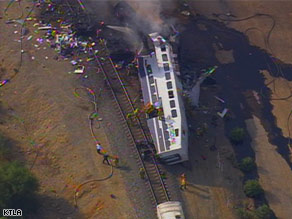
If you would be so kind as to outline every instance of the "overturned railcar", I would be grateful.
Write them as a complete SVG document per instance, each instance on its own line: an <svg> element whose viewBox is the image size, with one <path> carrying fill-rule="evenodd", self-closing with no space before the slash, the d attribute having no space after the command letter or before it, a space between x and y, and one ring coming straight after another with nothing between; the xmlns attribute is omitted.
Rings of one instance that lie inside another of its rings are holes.
<svg viewBox="0 0 292 219"><path fill-rule="evenodd" d="M172 47L164 38L157 33L149 34L154 46L154 51L147 55L142 55L138 58L139 70L139 75L145 107L145 110L147 114L147 122L154 144L156 148L157 154L162 162L170 165L186 161L188 160L188 129L182 95L182 86L177 76L179 72L178 66L176 60L176 56L173 52Z"/></svg>

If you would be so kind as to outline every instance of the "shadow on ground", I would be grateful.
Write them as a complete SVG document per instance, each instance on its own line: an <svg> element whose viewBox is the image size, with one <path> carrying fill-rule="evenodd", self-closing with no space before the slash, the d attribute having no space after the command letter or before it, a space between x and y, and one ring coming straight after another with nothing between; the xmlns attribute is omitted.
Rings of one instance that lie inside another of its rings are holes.
<svg viewBox="0 0 292 219"><path fill-rule="evenodd" d="M259 118L267 133L270 143L276 145L278 153L284 158L292 169L292 164L289 158L288 138L284 137L281 129L277 127L276 120L272 112L273 107L270 102L271 90L266 86L264 77L261 71L266 70L272 76L278 78L283 77L287 80L292 81L292 66L282 62L276 58L271 56L268 52L263 49L250 44L247 37L242 33L227 27L222 23L215 20L208 19L202 16L191 18L189 23L183 27L184 31L180 35L179 61L182 68L182 79L197 77L194 73L199 71L200 69L217 65L219 66L213 78L215 79L220 90L217 95L224 98L226 108L230 109L231 113L231 118L225 120L224 126L226 138L234 127L243 127L248 134L245 121L255 115ZM248 156L255 158L255 154L251 146L251 139L248 135L242 144L233 146L238 161ZM220 64L216 57L216 50L232 51L234 61L226 64ZM178 177L178 172L183 172L185 168L178 166L175 168L168 168L168 170ZM265 171L260 169L244 176L244 180L250 179L259 177L257 171ZM252 92L259 93L261 104L258 104ZM220 182L207 182L212 186L220 186ZM190 185L201 184L195 179L190 181ZM262 197L260 202L266 202L265 197ZM196 142L190 142L189 145L194 145ZM190 155L194 149L190 147ZM196 163L192 161L192 166ZM287 89L291 90L289 86Z"/></svg>
<svg viewBox="0 0 292 219"><path fill-rule="evenodd" d="M49 197L51 196L37 194L37 201L35 209L39 209L33 214L27 215L23 212L25 218L55 218L59 217L61 218L65 217L79 218L83 218L82 214L81 214L77 208L66 200L62 198L58 197ZM27 139L26 149L20 148L19 146L20 142L12 138L7 137L5 133L1 133L0 138L0 165L2 165L2 162L8 162L16 160L20 162L29 169L32 168L37 158L37 153L33 147L37 145L31 145ZM3 104L0 104L0 121L2 126L8 128L4 126L10 122L19 126L23 125L21 118L17 117L12 108L10 107L3 106ZM28 151L32 152L31 160L27 160L25 153ZM26 138L29 136L24 136L22 137Z"/></svg>
<svg viewBox="0 0 292 219"><path fill-rule="evenodd" d="M273 57L264 50L258 47L250 45L246 36L242 33L227 27L223 24L217 21L208 19L204 17L193 18L186 27L185 31L181 33L180 60L183 66L191 64L198 69L215 65L219 66L214 78L222 89L219 94L226 100L226 107L230 109L235 118L225 122L225 132L227 137L231 129L238 126L246 128L244 120L251 118L253 114L260 118L269 138L270 143L276 145L279 152L291 167L292 166L288 156L289 152L288 145L288 139L283 136L281 129L277 127L275 118L272 112L273 107L269 100L271 93L270 89L266 87L264 76L261 73L262 69L268 71L271 76L276 77L284 77L291 82L292 78L292 66L284 63ZM229 64L221 64L216 60L214 45L225 51L232 50L233 54L234 62ZM234 146L236 153L238 159L248 156L254 157L254 153L250 145L251 140L248 136L243 145ZM260 95L261 105L257 104L251 91L254 91ZM204 25L205 29L199 28L198 25Z"/></svg>
<svg viewBox="0 0 292 219"><path fill-rule="evenodd" d="M41 204L39 209L36 213L35 215L30 215L30 218L34 219L39 218L84 218L84 215L81 214L78 208L75 208L73 204L70 203L66 200L62 198L47 196L43 195L39 195L38 200L39 200Z"/></svg>

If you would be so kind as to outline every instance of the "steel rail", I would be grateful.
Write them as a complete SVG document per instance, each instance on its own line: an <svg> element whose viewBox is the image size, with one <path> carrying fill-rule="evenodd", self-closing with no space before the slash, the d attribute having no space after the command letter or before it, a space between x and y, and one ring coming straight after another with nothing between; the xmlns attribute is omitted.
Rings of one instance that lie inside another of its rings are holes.
<svg viewBox="0 0 292 219"><path fill-rule="evenodd" d="M95 60L100 67L108 85L110 86L111 93L118 108L119 113L123 120L126 125L126 130L130 134L126 136L130 138L135 149L136 153L138 153L138 160L141 165L144 169L147 177L147 184L149 185L150 191L155 203L155 208L159 204L165 201L169 201L170 197L166 187L166 185L161 176L159 168L157 163L157 159L153 156L151 156L151 162L145 162L142 158L139 148L137 144L137 140L134 133L133 126L131 130L124 113L122 104L119 100L118 96L115 91L115 89L111 80L111 77L105 68L99 57L92 51L93 57L94 55ZM105 49L106 56L102 58L108 59L112 69L115 77L117 77L120 86L121 86L123 93L126 98L124 101L127 101L127 105L131 107L130 111L133 112L135 109L128 92L124 84L111 59L108 55L108 50L105 44L101 46ZM141 122L139 118L136 117L135 120L137 122L139 129L138 128L134 131L139 131L143 134L143 139L148 142L147 136ZM72 7L73 2L69 2L66 0L67 5L72 12L76 8ZM83 13L87 16L86 9L78 13Z"/></svg>
<svg viewBox="0 0 292 219"><path fill-rule="evenodd" d="M120 76L120 75L114 66L112 59L109 57L108 57L117 76L126 96L127 96L128 102L129 102L132 109L133 112L135 109L133 103L123 82ZM138 121L138 123L140 128L143 133L144 139L145 140L148 142L147 136L143 127L141 123L141 120L137 117L134 118ZM170 199L168 193L166 189L165 183L163 181L161 177L160 177L159 178L161 183L162 186L163 184L163 189L166 195L168 202ZM153 155L152 157L152 161L156 164L157 161ZM157 165L156 165L155 166L156 170L159 174L160 175L160 171Z"/></svg>
<svg viewBox="0 0 292 219"><path fill-rule="evenodd" d="M157 161L154 156L151 156L151 161L150 165L143 161L142 157L137 144L137 140L133 131L133 126L131 129L129 126L125 114L123 110L122 104L126 104L130 106L133 113L134 108L133 104L122 80L119 74L116 70L112 61L109 56L105 57L110 62L111 66L110 66L118 80L124 95L126 97L127 103L121 103L115 91L109 75L108 71L106 71L105 67L98 57L94 55L95 59L99 65L104 75L116 102L118 106L119 111L123 118L123 120L127 126L127 130L130 134L130 137L135 147L135 151L137 152L139 157L139 161L142 165L145 170L146 175L148 179L148 185L149 183L151 193L155 201L156 205L161 203L161 200L169 201L170 199L169 194L167 190L164 182L161 177L159 168L157 164ZM157 186L155 189L153 184L156 178L160 179L159 180L159 185L163 192L163 198L157 194L159 192ZM139 130L143 135L143 140L147 140L145 131L138 118L135 119L138 123ZM155 173L151 173L150 169L154 167L155 169Z"/></svg>
<svg viewBox="0 0 292 219"><path fill-rule="evenodd" d="M104 76L106 79L108 85L109 85L112 95L113 96L118 107L119 111L122 116L124 121L127 123L120 104L117 97L116 93L115 93L113 88L109 79L109 77L106 73L103 66L98 57L94 54L95 59L96 61L100 67L102 71ZM127 124L127 130L131 135L129 136L134 144L135 144L135 140L133 136L133 134L131 130ZM150 188L153 198L154 196L155 202L157 202L157 198L154 192L154 191L153 187L149 181L149 184ZM144 164L142 160L141 154L139 152L137 148L136 152L138 153L139 160L142 165L144 169L146 169ZM146 176L149 177L148 173L146 171Z"/></svg>

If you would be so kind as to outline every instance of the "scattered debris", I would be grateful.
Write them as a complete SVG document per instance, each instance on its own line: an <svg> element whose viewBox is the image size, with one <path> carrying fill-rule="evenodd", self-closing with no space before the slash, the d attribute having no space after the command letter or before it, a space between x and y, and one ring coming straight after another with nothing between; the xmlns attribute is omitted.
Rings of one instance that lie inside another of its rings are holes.
<svg viewBox="0 0 292 219"><path fill-rule="evenodd" d="M224 118L226 114L229 110L227 108L223 108L225 109L221 112L223 113L217 112L217 115L221 117L222 118Z"/></svg>
<svg viewBox="0 0 292 219"><path fill-rule="evenodd" d="M32 39L34 37L31 35L28 37L27 38L28 41Z"/></svg>
<svg viewBox="0 0 292 219"><path fill-rule="evenodd" d="M252 90L253 95L255 98L258 104L261 104L260 97L258 93L259 92L253 91Z"/></svg>
<svg viewBox="0 0 292 219"><path fill-rule="evenodd" d="M181 14L186 16L190 16L191 13L188 11L182 11Z"/></svg>
<svg viewBox="0 0 292 219"><path fill-rule="evenodd" d="M84 72L85 67L83 66L78 66L76 70L74 70L74 73L77 74L83 74Z"/></svg>
<svg viewBox="0 0 292 219"><path fill-rule="evenodd" d="M72 65L77 65L79 63L77 61L73 60L70 62Z"/></svg>
<svg viewBox="0 0 292 219"><path fill-rule="evenodd" d="M216 99L222 103L225 103L225 101L217 96L214 96L215 98Z"/></svg>
<svg viewBox="0 0 292 219"><path fill-rule="evenodd" d="M45 26L43 27L38 27L38 30L49 30L53 28L50 26Z"/></svg>
<svg viewBox="0 0 292 219"><path fill-rule="evenodd" d="M4 86L5 84L9 82L8 78L7 80L4 80L0 81L0 87Z"/></svg>
<svg viewBox="0 0 292 219"><path fill-rule="evenodd" d="M209 76L215 72L215 70L219 67L217 66L213 66L215 67L211 67L207 69L203 69L202 72L203 70L203 74L205 77Z"/></svg>

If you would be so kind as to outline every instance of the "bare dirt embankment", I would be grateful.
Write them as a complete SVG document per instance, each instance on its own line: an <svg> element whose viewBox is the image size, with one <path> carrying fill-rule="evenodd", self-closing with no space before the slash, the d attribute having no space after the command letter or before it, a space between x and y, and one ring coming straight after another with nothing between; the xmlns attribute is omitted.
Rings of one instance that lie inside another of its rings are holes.
<svg viewBox="0 0 292 219"><path fill-rule="evenodd" d="M34 218L122 218L153 217L153 211L141 210L140 206L149 209L147 204L140 205L140 198L147 200L148 194L144 192L146 197L130 197L129 190L133 192L145 185L138 177L134 158L129 157L129 150L123 149L124 155L120 156L121 164L129 167L125 169L115 169L112 177L105 181L91 183L81 188L78 194L78 208L74 209L74 192L77 186L86 180L99 179L110 174L111 167L102 164L102 157L96 153L95 144L91 137L88 122L88 115L92 112L93 106L88 102L74 96L74 89L80 86L81 79L89 81L88 86L97 91L104 86L103 76L97 77L94 65L87 69L85 78L68 73L73 70L68 60L57 61L54 57L58 54L45 42L41 43L37 42L37 38L42 37L44 33L34 33L38 26L32 26L39 21L35 19L26 22L28 32L23 39L22 67L18 69L20 58L20 23L5 24L8 18L24 19L26 15L32 6L31 2L21 1L20 7L15 3L9 8L7 17L3 16L0 20L0 74L2 80L8 78L17 73L13 79L0 89L1 101L1 118L0 131L15 142L15 158L22 160L27 167L36 175L40 182L40 188L39 195L41 207ZM124 137L122 130L114 127L118 120L114 117L115 111L112 107L112 103L105 91L98 100L99 116L104 118L102 122L93 124L97 136L104 148L112 154L121 155L117 152L117 148L127 148L127 142ZM9 1L0 1L0 9L2 13ZM126 181L121 173L126 172L133 177ZM87 94L81 90L81 96L88 98ZM109 129L119 130L119 133L109 131ZM115 153L110 145L116 146ZM22 9L24 15L18 18ZM35 13L31 13L33 18ZM27 38L32 35L32 39Z"/></svg>
<svg viewBox="0 0 292 219"><path fill-rule="evenodd" d="M288 218L292 214L292 210L289 206L292 201L292 190L290 182L292 181L292 176L290 167L276 150L276 146L269 143L267 136L268 135L261 124L259 118L255 117L246 121L250 136L253 138L252 142L253 148L256 152L256 162L260 179L260 183L265 191L266 197L268 201L270 206L276 214L277 218Z"/></svg>

